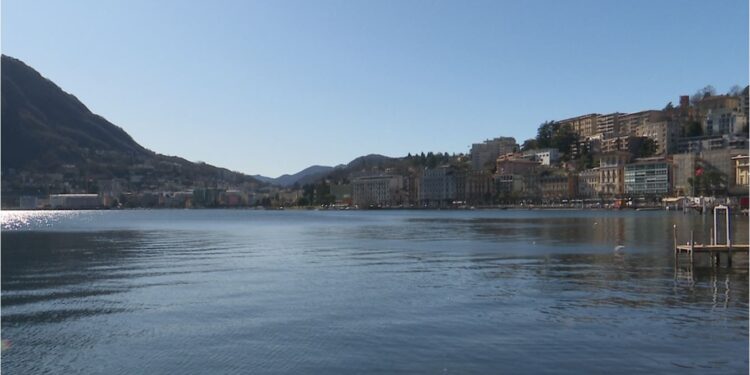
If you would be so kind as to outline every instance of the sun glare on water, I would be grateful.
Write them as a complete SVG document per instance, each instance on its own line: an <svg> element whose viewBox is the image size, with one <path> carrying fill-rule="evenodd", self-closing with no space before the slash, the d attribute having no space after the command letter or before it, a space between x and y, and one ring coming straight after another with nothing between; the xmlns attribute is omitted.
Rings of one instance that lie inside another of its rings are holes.
<svg viewBox="0 0 750 375"><path fill-rule="evenodd" d="M0 211L0 229L10 231L32 229L49 229L53 228L54 224L65 218L69 218L80 214L80 212L74 211L44 211L40 210L20 211L16 210L10 211Z"/></svg>

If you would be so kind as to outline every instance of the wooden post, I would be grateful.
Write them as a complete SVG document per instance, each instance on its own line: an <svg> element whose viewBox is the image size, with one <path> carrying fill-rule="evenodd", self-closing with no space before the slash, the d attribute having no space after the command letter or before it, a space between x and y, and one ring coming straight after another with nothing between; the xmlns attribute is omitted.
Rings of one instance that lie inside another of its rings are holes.
<svg viewBox="0 0 750 375"><path fill-rule="evenodd" d="M690 262L692 266L694 259L694 230L691 230L690 241L690 252L689 257L690 255Z"/></svg>
<svg viewBox="0 0 750 375"><path fill-rule="evenodd" d="M679 261L679 254L677 238L677 233L676 224L674 224L673 227L673 232L674 248L675 266L677 266Z"/></svg>

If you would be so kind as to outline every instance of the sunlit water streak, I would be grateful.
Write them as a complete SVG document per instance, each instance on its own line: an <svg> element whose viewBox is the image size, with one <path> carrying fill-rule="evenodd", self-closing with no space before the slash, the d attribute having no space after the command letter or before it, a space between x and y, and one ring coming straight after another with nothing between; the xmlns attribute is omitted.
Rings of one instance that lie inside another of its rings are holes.
<svg viewBox="0 0 750 375"><path fill-rule="evenodd" d="M685 240L690 230L707 239L709 218L665 212L555 211L463 211L269 212L242 210L148 210L139 211L2 211L2 335L10 346L2 352L2 370L11 373L400 373L623 373L644 372L747 373L748 361L748 256L735 254L734 268L711 268L705 259L695 267L674 267L671 245L673 224ZM747 217L735 217L736 241L747 242Z"/></svg>

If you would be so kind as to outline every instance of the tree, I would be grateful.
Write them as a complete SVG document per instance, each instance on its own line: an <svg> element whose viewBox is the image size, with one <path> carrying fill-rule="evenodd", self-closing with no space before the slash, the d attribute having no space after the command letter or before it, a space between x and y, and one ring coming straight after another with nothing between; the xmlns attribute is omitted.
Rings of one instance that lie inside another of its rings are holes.
<svg viewBox="0 0 750 375"><path fill-rule="evenodd" d="M658 148L657 144L654 140L650 138L646 138L641 144L638 153L638 157L649 157L655 155Z"/></svg>
<svg viewBox="0 0 750 375"><path fill-rule="evenodd" d="M560 125L552 121L547 121L539 126L536 139L538 148L547 148L551 147L552 139L553 136L559 126Z"/></svg>
<svg viewBox="0 0 750 375"><path fill-rule="evenodd" d="M687 181L691 188L693 195L708 195L715 196L718 194L726 193L727 181L726 175L715 168L712 168L707 166L699 169L700 173L696 172L696 176L688 178Z"/></svg>
<svg viewBox="0 0 750 375"><path fill-rule="evenodd" d="M690 99L691 104L695 105L703 99L711 96L715 96L716 94L716 90L713 86L709 85L707 85L702 89L698 90Z"/></svg>
<svg viewBox="0 0 750 375"><path fill-rule="evenodd" d="M685 136L688 137L692 137L701 136L703 132L701 123L697 121L691 121L686 125L685 132Z"/></svg>
<svg viewBox="0 0 750 375"><path fill-rule="evenodd" d="M728 95L733 96L738 96L742 94L743 89L738 85L733 85L730 89L728 93Z"/></svg>
<svg viewBox="0 0 750 375"><path fill-rule="evenodd" d="M670 111L674 109L674 107L671 101L663 108L663 111Z"/></svg>
<svg viewBox="0 0 750 375"><path fill-rule="evenodd" d="M521 147L521 151L526 151L536 149L538 149L538 143L536 139L528 139L523 142L523 143Z"/></svg>
<svg viewBox="0 0 750 375"><path fill-rule="evenodd" d="M551 141L551 147L558 149L563 155L563 159L568 159L569 161L572 147L578 140L578 135L569 124L563 126L556 129Z"/></svg>

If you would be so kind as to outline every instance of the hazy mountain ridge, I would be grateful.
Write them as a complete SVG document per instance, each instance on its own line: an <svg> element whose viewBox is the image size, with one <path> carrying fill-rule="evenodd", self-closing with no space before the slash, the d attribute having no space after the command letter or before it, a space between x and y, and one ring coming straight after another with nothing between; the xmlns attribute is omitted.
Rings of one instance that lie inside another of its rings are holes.
<svg viewBox="0 0 750 375"><path fill-rule="evenodd" d="M252 176L258 180L283 187L290 187L297 183L317 176L321 177L333 170L334 167L327 166L313 165L294 174L285 174L275 178L259 175Z"/></svg>

